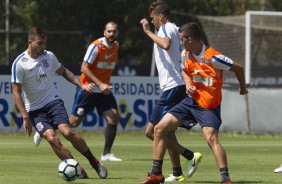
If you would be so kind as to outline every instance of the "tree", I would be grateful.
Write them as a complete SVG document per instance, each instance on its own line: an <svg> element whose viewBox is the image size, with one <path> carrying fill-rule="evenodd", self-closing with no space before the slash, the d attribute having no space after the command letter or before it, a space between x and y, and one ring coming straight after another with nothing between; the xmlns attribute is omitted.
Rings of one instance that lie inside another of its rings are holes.
<svg viewBox="0 0 282 184"><path fill-rule="evenodd" d="M64 65L74 65L73 70L79 75L79 69L88 44L95 39L103 36L103 31L105 23L112 20L119 24L120 35L119 40L120 44L119 61L118 67L129 66L134 67L139 75L148 75L150 70L152 53L152 42L148 37L144 35L141 25L139 23L142 18L149 18L148 11L148 7L151 1L149 0L89 0L28 0L10 0L10 27L12 31L10 38L10 63L12 63L16 56L27 48L27 32L33 26L39 26L46 30L48 39L47 49L53 51ZM197 21L194 15L212 15L216 16L244 14L246 9L251 9L255 10L261 8L260 1L252 0L249 1L241 0L166 0L172 10L176 24L180 26L182 24L192 20ZM279 1L271 0L265 6L266 10L282 10L282 5ZM0 45L0 65L5 57L5 44ZM5 16L1 13L0 28L5 28ZM5 1L1 1L0 8L0 12L5 12ZM1 33L0 36L1 43L5 42L5 34Z"/></svg>

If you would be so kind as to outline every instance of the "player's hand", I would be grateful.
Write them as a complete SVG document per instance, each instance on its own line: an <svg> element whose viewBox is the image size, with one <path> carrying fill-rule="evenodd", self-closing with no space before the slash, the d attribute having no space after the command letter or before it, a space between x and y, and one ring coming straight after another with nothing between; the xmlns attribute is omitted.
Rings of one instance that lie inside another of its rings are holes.
<svg viewBox="0 0 282 184"><path fill-rule="evenodd" d="M150 31L150 27L148 22L147 19L145 19L145 18L141 20L140 23L141 24L142 24L143 29L145 33L148 31Z"/></svg>
<svg viewBox="0 0 282 184"><path fill-rule="evenodd" d="M191 85L186 85L186 93L192 96L196 93L196 87Z"/></svg>
<svg viewBox="0 0 282 184"><path fill-rule="evenodd" d="M103 83L102 82L99 86L99 87L101 91L104 95L109 95L111 92L112 87L107 84Z"/></svg>
<svg viewBox="0 0 282 184"><path fill-rule="evenodd" d="M93 83L89 83L85 85L83 85L82 84L81 89L90 93L93 93L93 88L94 90L95 84Z"/></svg>
<svg viewBox="0 0 282 184"><path fill-rule="evenodd" d="M241 96L242 95L248 94L248 89L246 88L239 88L239 92Z"/></svg>
<svg viewBox="0 0 282 184"><path fill-rule="evenodd" d="M30 136L32 132L32 125L30 120L29 117L25 117L23 118L23 122L24 130L26 135Z"/></svg>

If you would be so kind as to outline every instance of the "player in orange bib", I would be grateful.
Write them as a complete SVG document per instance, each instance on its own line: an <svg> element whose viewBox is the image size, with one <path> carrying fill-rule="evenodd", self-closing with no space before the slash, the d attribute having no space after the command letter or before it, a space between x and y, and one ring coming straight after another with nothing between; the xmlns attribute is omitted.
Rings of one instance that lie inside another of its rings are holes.
<svg viewBox="0 0 282 184"><path fill-rule="evenodd" d="M101 161L122 161L121 159L116 157L111 153L111 149L116 136L117 129L117 125L119 120L118 109L116 100L111 91L110 80L118 58L118 50L119 46L117 41L118 33L118 26L115 22L110 22L106 23L104 33L104 37L98 39L91 43L88 48L83 61L81 68L82 73L80 79L83 84L91 83L95 84L94 90L92 94L88 94L79 89L77 89L71 117L70 118L70 122L73 127L76 127L80 124L87 113L95 108L99 114L102 114L108 123L106 127L105 134L105 142L104 149L103 153L101 157Z"/></svg>
<svg viewBox="0 0 282 184"><path fill-rule="evenodd" d="M185 48L185 50L182 55L182 59L184 68L182 72L183 79L185 83L187 96L178 104L169 110L167 113L155 127L155 134L153 142L153 149L154 159L162 161L165 154L168 136L173 131L180 126L189 126L190 120L193 119L200 125L205 139L213 153L222 178L221 184L232 184L228 171L227 156L225 151L218 139L218 133L221 122L220 112L221 94L223 71L230 71L234 72L239 82L240 88L240 96L248 93L245 82L245 76L243 67L214 49L202 43L202 34L199 26L195 23L189 23L182 26L179 30L179 34L181 42ZM157 181L153 183L159 183Z"/></svg>

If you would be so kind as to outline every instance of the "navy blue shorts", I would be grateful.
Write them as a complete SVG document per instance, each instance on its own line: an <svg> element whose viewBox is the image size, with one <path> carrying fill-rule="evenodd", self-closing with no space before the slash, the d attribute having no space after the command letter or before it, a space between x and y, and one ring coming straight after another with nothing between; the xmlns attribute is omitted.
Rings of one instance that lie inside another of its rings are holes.
<svg viewBox="0 0 282 184"><path fill-rule="evenodd" d="M184 127L191 127L191 119L194 119L201 127L202 128L206 126L212 127L218 130L222 122L221 120L220 113L220 106L214 109L206 109L199 106L196 101L193 100L190 96L186 96L181 102L168 111L168 112L174 116L181 122Z"/></svg>
<svg viewBox="0 0 282 184"><path fill-rule="evenodd" d="M88 112L92 110L96 107L97 112L100 114L101 114L106 111L112 109L118 109L116 100L112 93L108 94L110 95L105 95L102 93L93 93L91 94L78 88L76 91L75 99L72 110L72 114L78 117L84 117L87 113Z"/></svg>
<svg viewBox="0 0 282 184"><path fill-rule="evenodd" d="M65 108L64 103L61 99L57 99L47 104L43 107L39 109L33 111L29 111L29 117L31 121L37 132L41 135L48 129L52 129L56 130L57 129L59 124L65 123L69 123L69 118L67 112Z"/></svg>
<svg viewBox="0 0 282 184"><path fill-rule="evenodd" d="M181 85L171 89L167 90L163 92L160 98L155 104L155 106L152 113L150 117L150 122L154 125L158 124L159 122L162 118L168 111L170 109L174 106L179 103L184 99L187 94L186 93L186 89L185 85Z"/></svg>

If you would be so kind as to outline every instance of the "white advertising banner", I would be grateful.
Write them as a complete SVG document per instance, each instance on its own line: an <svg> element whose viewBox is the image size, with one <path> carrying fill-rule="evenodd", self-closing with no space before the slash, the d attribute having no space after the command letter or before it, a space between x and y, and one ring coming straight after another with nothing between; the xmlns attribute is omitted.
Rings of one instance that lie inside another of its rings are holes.
<svg viewBox="0 0 282 184"><path fill-rule="evenodd" d="M161 93L157 77L112 77L111 84L113 93L116 98L119 110L120 119L119 130L129 130L144 129L148 121L154 105L155 101L160 97ZM22 116L18 111L13 100L10 76L5 75L0 75L0 131L22 131ZM55 84L59 91L61 98L64 100L66 108L69 114L71 113L75 92L75 86L67 81L62 77L54 77ZM107 124L103 116L98 115L94 108L93 111L89 112L82 123L77 129L88 131L93 131L103 129Z"/></svg>

